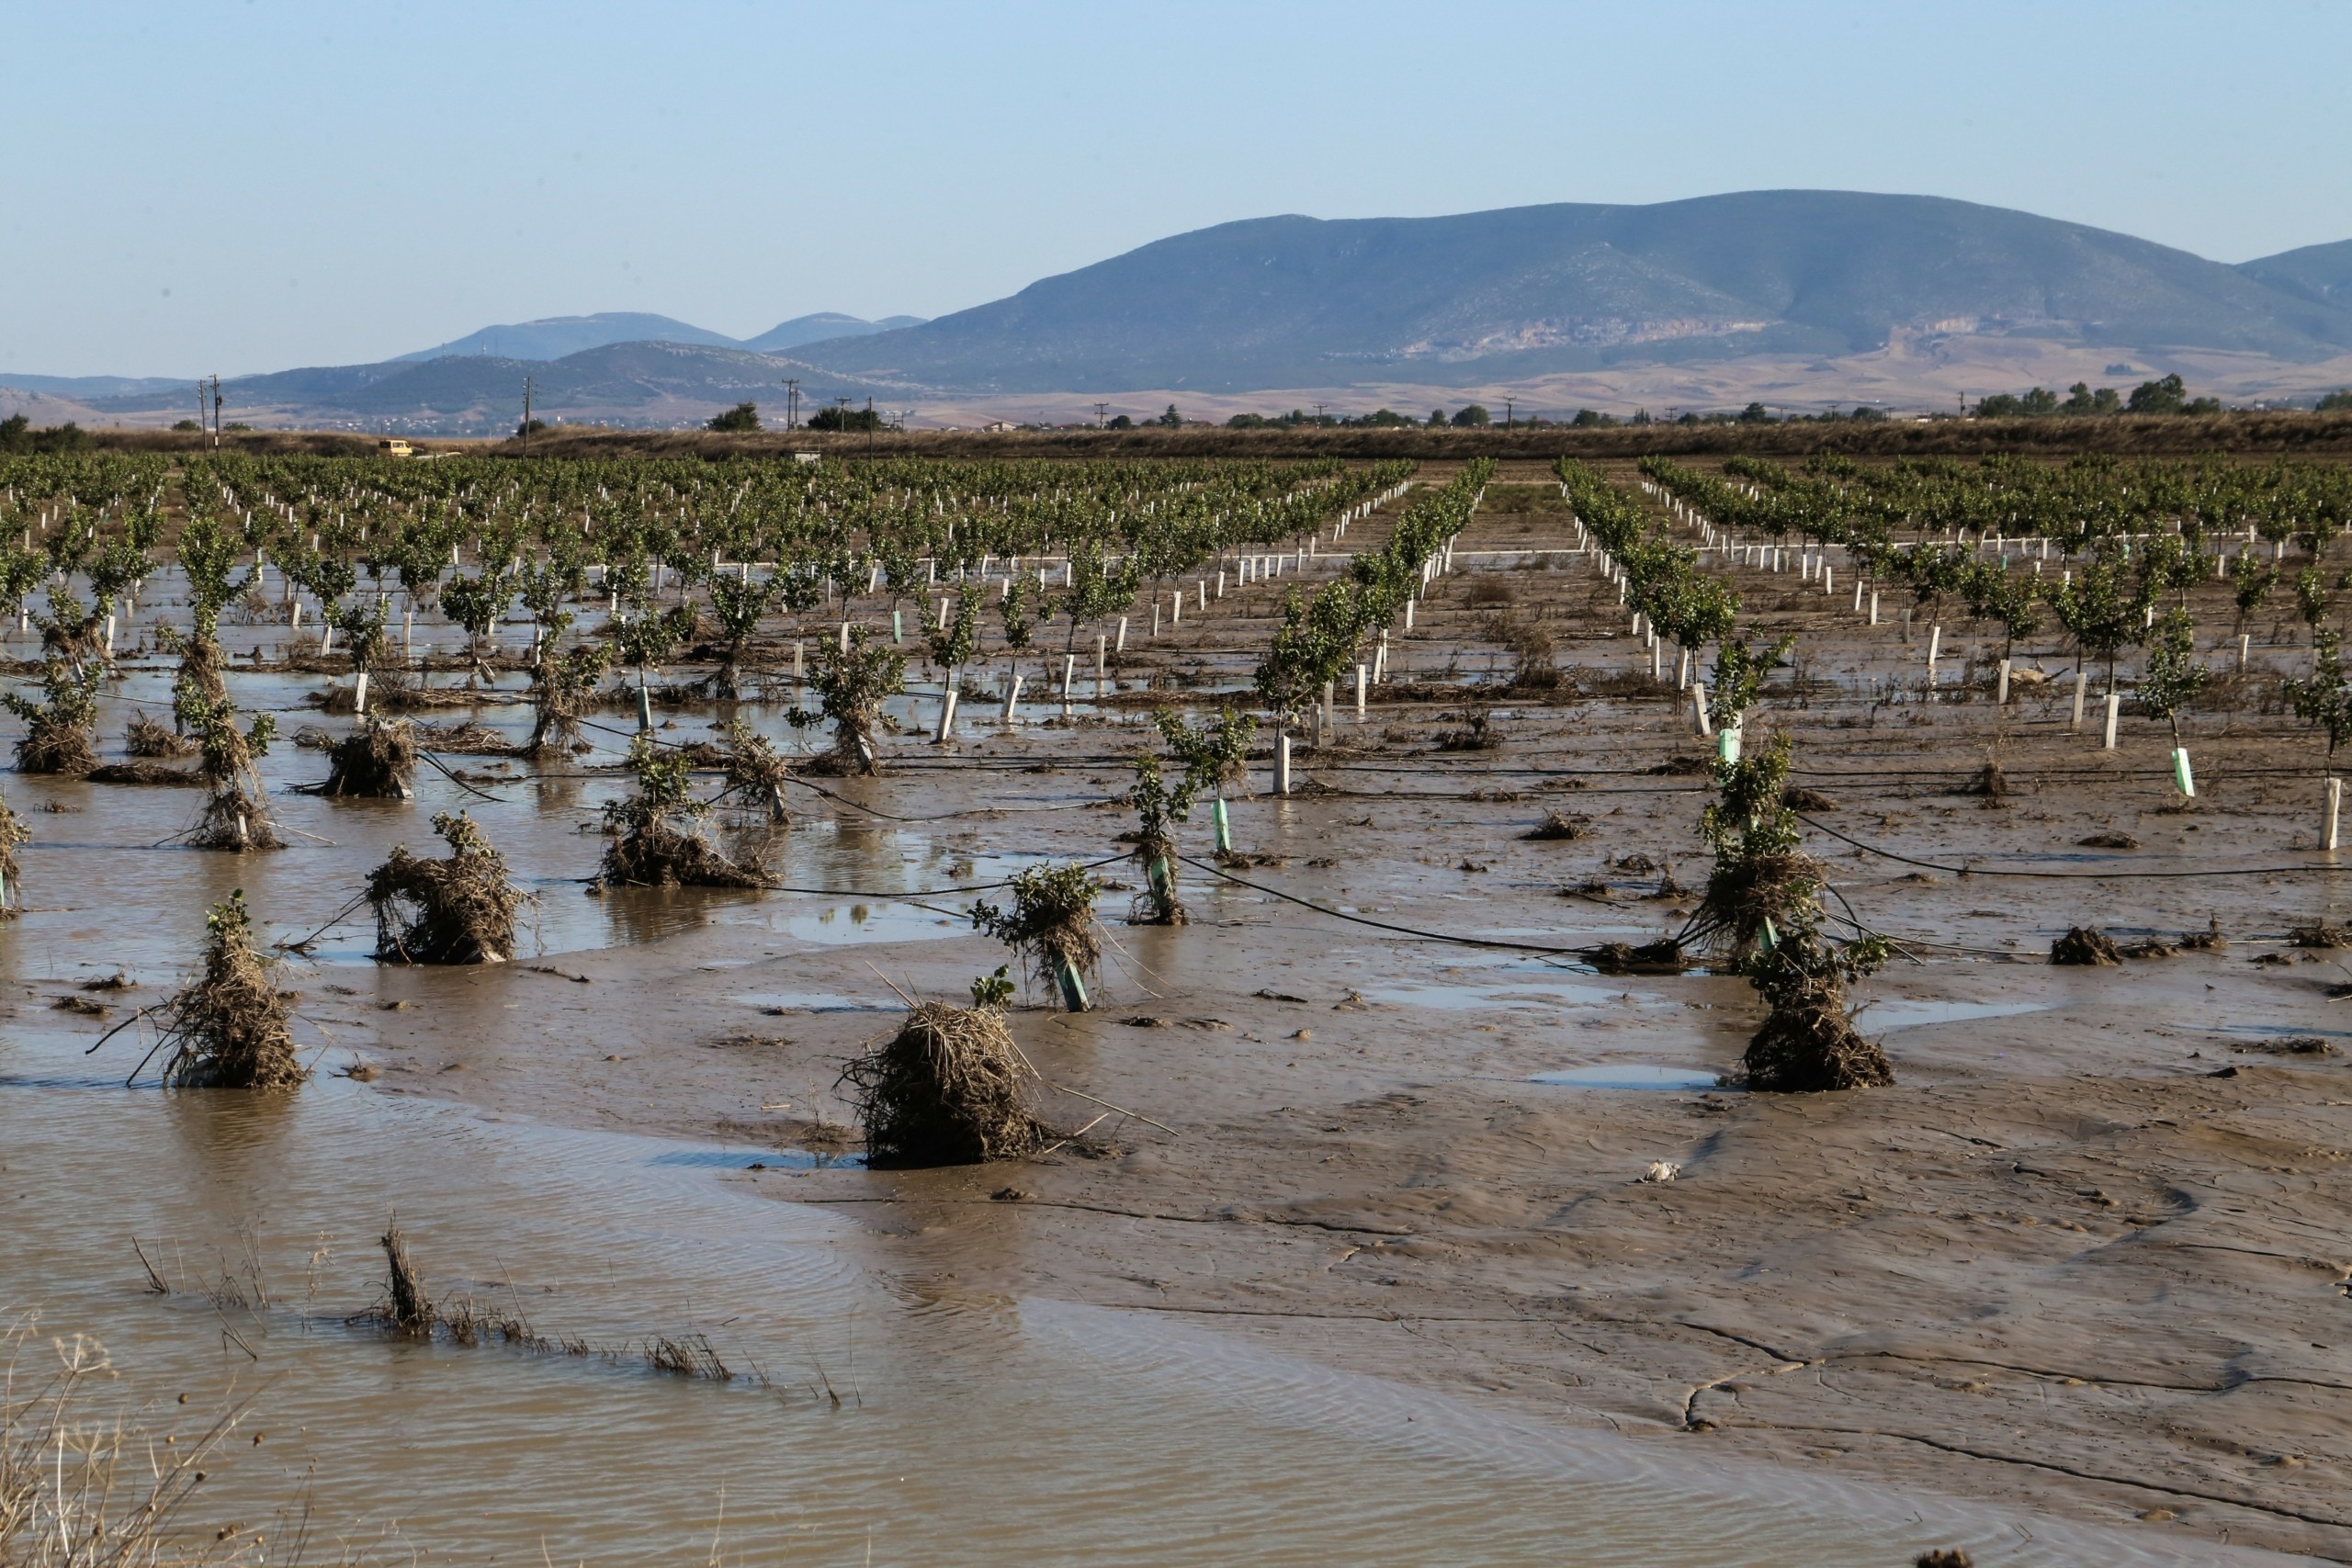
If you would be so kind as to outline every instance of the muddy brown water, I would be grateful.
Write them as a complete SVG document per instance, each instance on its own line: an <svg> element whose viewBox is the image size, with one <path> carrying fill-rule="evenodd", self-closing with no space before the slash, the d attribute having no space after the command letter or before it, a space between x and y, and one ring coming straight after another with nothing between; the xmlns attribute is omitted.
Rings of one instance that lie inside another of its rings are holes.
<svg viewBox="0 0 2352 1568"><path fill-rule="evenodd" d="M12 1004L0 1046L0 1314L39 1316L25 1364L37 1366L48 1336L96 1335L118 1370L105 1397L144 1429L186 1433L228 1404L251 1399L235 1458L208 1482L205 1522L280 1531L275 1513L307 1486L318 1533L382 1555L469 1562L706 1561L895 1562L1889 1563L1928 1544L1967 1544L1982 1562L2233 1561L2211 1540L2118 1533L1815 1469L1683 1458L1609 1433L1124 1307L942 1282L888 1224L753 1187L745 1168L820 1162L769 1137L650 1137L656 1092L459 1094L324 1076L354 1056L396 1057L409 1043L378 999L434 1008L435 1047L497 1060L540 1005L510 985L377 972L362 923L331 930L294 976L322 1076L285 1102L123 1088L134 1032L85 1059L99 1025L47 1009L79 980L124 967L141 983L109 1019L161 995L195 952L202 906L243 888L274 937L324 925L394 841L425 849L431 812L466 807L538 895L532 956L561 971L651 954L677 969L712 968L710 1023L758 1030L773 1007L854 1027L883 994L844 960L853 953L950 989L975 966L964 898L916 891L994 881L1044 855L1101 857L1123 817L1087 809L1124 780L1099 756L1137 739L1116 728L1046 732L1042 704L1018 728L1007 761L1055 757L1050 775L942 780L917 760L894 782L828 785L908 822L794 795L810 816L775 846L785 883L838 894L583 893L603 842L590 829L622 781L583 767L466 790L427 770L413 803L334 803L282 792L325 771L283 738L263 766L294 849L243 858L153 847L188 824L195 793L10 777L7 795L38 833L25 856L29 911L0 938L0 983ZM1243 890L1189 886L1204 922L1183 935L1131 934L1118 996L1296 963L1317 1036L1368 1031L1385 1054L1339 1070L1365 1097L1408 1078L1521 1084L1540 1071L1596 1075L1596 1089L1527 1085L1528 1094L1610 1103L1612 1064L1706 1077L1737 1055L1739 988L1702 977L1604 979L1536 958L1419 947L1305 919ZM1691 865L1688 780L1620 777L1566 802L1611 820L1601 845L1519 846L1544 800L1474 806L1420 761L1342 802L1249 805L1244 840L1291 857L1271 880L1371 917L1566 943L1654 934L1667 911L1641 898L1560 901L1555 888L1634 846ZM1889 976L1876 1019L1908 1083L2024 1071L1953 1025L2098 1004L2120 977L2030 970L1996 984ZM461 1292L614 1352L582 1357L394 1342L344 1320L371 1303L382 1271L373 1239L395 1211L435 1292ZM1904 885L1873 862L1869 904L1920 931L2029 952L2075 912L2045 904L1988 927L2018 886ZM1838 793L1900 790L1901 825L1855 810L1834 820L1934 858L1955 838L2049 859L2077 829L2040 829L2064 786L1998 818L1911 803L1913 787L1830 784ZM650 1055L695 1042L667 997L533 978L582 1015L579 1040ZM2275 1032L2310 1021L2239 964L2226 1010L2195 1000L2188 969L2168 982L2201 1027ZM2097 888L2104 919L2161 931L2198 925L2217 899L2204 887ZM1650 712L1600 702L1573 718L1627 745L1623 769L1695 744ZM2201 819L2226 852L2272 856L2300 803L2264 796L2258 812ZM698 1333L743 1377L722 1384L655 1373L630 1348ZM318 680L238 671L239 704L339 729L300 701ZM101 737L168 692L166 672L133 672L102 703ZM2237 930L2276 928L2287 895L2232 886L2220 913ZM2163 854L2188 853L2196 823L2159 817ZM1479 777L1521 786L1526 751L1509 751ZM149 1292L130 1238L140 1237L175 1291ZM488 705L474 716L520 737L525 710ZM921 733L935 699L910 697L894 712ZM1323 1012L1343 987L1374 1012ZM968 759L1001 749L969 719ZM1917 752L1908 733L1883 737L1883 759ZM746 712L780 737L774 707Z"/></svg>
<svg viewBox="0 0 2352 1568"><path fill-rule="evenodd" d="M1080 1562L1876 1564L1925 1528L2007 1562L2075 1562L2099 1533L1771 1471L1688 1463L1259 1350L1216 1334L1073 1303L926 1291L895 1276L888 1246L836 1213L752 1197L729 1173L762 1154L583 1131L384 1096L329 1078L286 1100L126 1089L91 1069L68 1036L12 1035L0 1095L7 1235L0 1303L39 1319L23 1366L40 1366L45 1335L96 1335L119 1374L100 1398L186 1441L213 1413L243 1403L243 1425L203 1495L202 1518L284 1534L275 1510L307 1485L316 1535L379 1554L464 1562L699 1562L715 1541L728 1562ZM382 1269L372 1240L395 1209L431 1287L523 1312L542 1334L589 1338L616 1358L400 1342L345 1318L370 1304ZM628 1352L651 1337L702 1334L740 1379L718 1383L652 1372ZM2154 1542L2098 1541L2104 1562L2183 1562ZM135 1235L175 1293L154 1294L130 1244Z"/></svg>

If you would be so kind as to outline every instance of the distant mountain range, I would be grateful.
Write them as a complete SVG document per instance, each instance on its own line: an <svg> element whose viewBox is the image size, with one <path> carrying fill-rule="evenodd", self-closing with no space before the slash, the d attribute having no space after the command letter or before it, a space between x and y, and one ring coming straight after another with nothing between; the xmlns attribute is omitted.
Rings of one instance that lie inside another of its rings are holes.
<svg viewBox="0 0 2352 1568"><path fill-rule="evenodd" d="M2120 234L2014 211L1934 197L1785 190L1634 207L1561 204L1441 218L1332 220L1284 216L1231 223L1168 239L919 327L808 346L799 356L840 374L926 386L1012 391L1185 388L1211 391L1370 380L1473 385L1643 360L1846 355L1883 346L1896 333L2044 335L2144 353L2189 346L2314 360L2352 350L2352 297L2337 292L2352 267L2352 242L2232 266Z"/></svg>
<svg viewBox="0 0 2352 1568"><path fill-rule="evenodd" d="M263 423L494 430L518 414L523 377L546 417L635 424L684 424L745 398L774 408L787 377L800 381L806 406L842 397L909 403L1167 390L1206 399L1278 389L1377 389L1385 393L1573 384L1622 388L1629 367L1672 367L1687 385L1720 390L1739 380L1851 400L1858 360L1875 355L1873 389L1905 396L1886 358L1933 356L2021 377L2083 362L2226 358L2238 389L2308 386L2352 363L2352 240L2230 265L2125 235L1996 208L1927 197L1773 190L1644 206L1557 204L1437 218L1323 220L1293 215L1240 221L1171 237L938 320L807 315L741 341L662 316L613 313L498 325L383 364L287 371L228 383L232 417ZM192 396L180 380L5 377L4 387L79 404L102 422L167 423Z"/></svg>
<svg viewBox="0 0 2352 1568"><path fill-rule="evenodd" d="M401 361L421 361L454 355L485 355L514 360L549 361L617 343L663 342L686 345L731 348L771 355L808 343L921 325L922 318L898 315L874 321L834 312L819 312L791 319L752 339L738 340L658 314L606 312L487 327L434 348L398 356Z"/></svg>

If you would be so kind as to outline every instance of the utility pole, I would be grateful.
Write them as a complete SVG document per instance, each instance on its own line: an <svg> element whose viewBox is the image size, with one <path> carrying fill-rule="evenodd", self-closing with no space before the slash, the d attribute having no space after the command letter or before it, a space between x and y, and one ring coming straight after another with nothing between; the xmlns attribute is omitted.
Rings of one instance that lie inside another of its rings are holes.
<svg viewBox="0 0 2352 1568"><path fill-rule="evenodd" d="M1317 422L1319 426L1323 423L1327 405L1321 401L1315 404L1317 414Z"/></svg>
<svg viewBox="0 0 2352 1568"><path fill-rule="evenodd" d="M1514 428L1515 415L1515 398L1506 395L1507 416L1506 426L1508 432Z"/></svg>
<svg viewBox="0 0 2352 1568"><path fill-rule="evenodd" d="M797 410L799 401L798 378L786 378L783 383L787 391L787 431L797 429Z"/></svg>
<svg viewBox="0 0 2352 1568"><path fill-rule="evenodd" d="M200 379L196 386L196 399L198 416L198 423L201 445L207 421L206 403L206 390L204 382Z"/></svg>
<svg viewBox="0 0 2352 1568"><path fill-rule="evenodd" d="M220 389L220 378L216 373L211 377L212 428L212 446L216 450L221 446L221 411L224 400Z"/></svg>
<svg viewBox="0 0 2352 1568"><path fill-rule="evenodd" d="M1104 428L1107 412L1107 402L1098 401L1093 405L1097 417L1097 429Z"/></svg>
<svg viewBox="0 0 2352 1568"><path fill-rule="evenodd" d="M874 449L876 434L879 423L878 416L875 416L873 400L870 395L866 401L866 412L869 416L867 423L867 431L869 437L868 449L870 455Z"/></svg>
<svg viewBox="0 0 2352 1568"><path fill-rule="evenodd" d="M533 389L533 378L526 375L525 382L523 413L522 423L518 430L518 441L527 442L530 432Z"/></svg>

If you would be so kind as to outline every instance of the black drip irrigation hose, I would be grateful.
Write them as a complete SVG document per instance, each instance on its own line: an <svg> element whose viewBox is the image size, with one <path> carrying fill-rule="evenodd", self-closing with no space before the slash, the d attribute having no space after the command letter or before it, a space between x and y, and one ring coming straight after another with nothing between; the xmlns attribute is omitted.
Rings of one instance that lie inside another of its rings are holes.
<svg viewBox="0 0 2352 1568"><path fill-rule="evenodd" d="M2185 870L2127 870L2087 872L2057 872L1948 864L1926 861L1863 842L1802 813L1793 813L1807 825L1865 852L1904 863L1962 876L1995 876L2057 880L2166 879L2336 873L2352 870L2352 865L2310 863L2280 866L2247 867L2222 867Z"/></svg>
<svg viewBox="0 0 2352 1568"><path fill-rule="evenodd" d="M1426 931L1374 919L1336 908L1236 875L1211 863L1180 853L1177 860L1225 880L1341 920L1418 939L1459 945L1527 953L1536 954L1589 959L1594 949L1554 946Z"/></svg>

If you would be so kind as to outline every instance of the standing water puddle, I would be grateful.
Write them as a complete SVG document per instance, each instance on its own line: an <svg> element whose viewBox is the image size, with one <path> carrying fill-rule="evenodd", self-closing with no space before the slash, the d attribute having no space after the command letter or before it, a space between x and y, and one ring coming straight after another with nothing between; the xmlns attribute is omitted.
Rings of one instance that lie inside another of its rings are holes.
<svg viewBox="0 0 2352 1568"><path fill-rule="evenodd" d="M1873 1001L1856 1014L1856 1024L1866 1032L1887 1031L1939 1023L2006 1017L2049 1010L2057 1004L2048 1002L1989 1003L1936 1000L1899 1000Z"/></svg>
<svg viewBox="0 0 2352 1568"><path fill-rule="evenodd" d="M1653 1064L1627 1063L1602 1065L1534 1074L1530 1081L1547 1085L1600 1089L1654 1090L1715 1089L1722 1087L1720 1075L1712 1071L1679 1068Z"/></svg>

